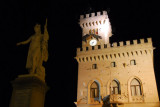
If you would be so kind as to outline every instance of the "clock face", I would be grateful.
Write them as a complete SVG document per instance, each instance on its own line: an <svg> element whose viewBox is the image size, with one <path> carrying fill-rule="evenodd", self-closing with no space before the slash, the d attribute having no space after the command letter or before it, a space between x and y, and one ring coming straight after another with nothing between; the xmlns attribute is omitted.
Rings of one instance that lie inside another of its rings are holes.
<svg viewBox="0 0 160 107"><path fill-rule="evenodd" d="M91 46L95 46L97 44L97 40L93 39L89 42Z"/></svg>

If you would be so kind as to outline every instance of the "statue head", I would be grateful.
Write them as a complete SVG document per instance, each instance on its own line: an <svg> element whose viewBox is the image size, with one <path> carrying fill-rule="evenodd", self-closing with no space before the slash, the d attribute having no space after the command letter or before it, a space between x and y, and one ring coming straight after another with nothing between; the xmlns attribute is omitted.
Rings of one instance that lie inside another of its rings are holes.
<svg viewBox="0 0 160 107"><path fill-rule="evenodd" d="M41 25L40 24L36 24L34 28L36 34L37 33L41 33Z"/></svg>

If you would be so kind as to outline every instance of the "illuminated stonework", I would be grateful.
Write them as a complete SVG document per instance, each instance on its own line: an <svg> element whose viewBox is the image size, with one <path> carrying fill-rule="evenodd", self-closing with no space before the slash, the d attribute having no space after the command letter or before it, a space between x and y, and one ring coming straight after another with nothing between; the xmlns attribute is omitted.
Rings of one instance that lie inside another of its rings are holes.
<svg viewBox="0 0 160 107"><path fill-rule="evenodd" d="M77 56L75 57L78 63L78 78L77 101L77 107L102 107L106 103L105 99L109 98L110 103L114 105L118 104L118 107L132 107L132 105L136 105L138 107L142 107L148 105L148 107L159 107L159 101L156 83L154 71L153 60L153 52L154 48L152 45L152 40L151 38L129 41L110 44L108 40L111 35L111 26L105 28L108 33L107 37L108 39L101 40L94 46L90 46L88 42L82 41L82 48L77 48ZM102 25L91 26L87 26L91 28L85 28L89 23L93 21L92 18L95 19L93 12L89 20L89 14L86 15L86 20L82 15L80 21L80 25L83 31L82 37L86 34L83 34L87 32L92 28L98 28ZM96 20L101 19L104 14L108 18L106 12L103 12L103 14L101 17L100 13L97 13ZM106 32L102 32L100 36L105 37ZM89 39L95 39L94 37ZM107 18L108 22L109 24L109 20Z"/></svg>
<svg viewBox="0 0 160 107"><path fill-rule="evenodd" d="M87 34L92 34L99 35L101 37L98 41L98 45L106 43L109 43L109 37L113 36L112 35L112 32L110 22L106 11L103 11L102 15L101 12L93 13L92 12L90 17L90 14L86 14L84 19L84 15L81 15L80 18L80 25L82 29L83 33L82 34L82 38ZM88 36L87 41L82 41L82 45L85 46L89 46L89 43L92 38L92 37L89 38Z"/></svg>

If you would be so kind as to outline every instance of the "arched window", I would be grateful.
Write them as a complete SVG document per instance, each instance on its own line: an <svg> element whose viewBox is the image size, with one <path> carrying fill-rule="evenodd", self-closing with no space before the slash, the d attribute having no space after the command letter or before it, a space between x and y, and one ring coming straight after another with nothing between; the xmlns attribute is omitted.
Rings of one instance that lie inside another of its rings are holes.
<svg viewBox="0 0 160 107"><path fill-rule="evenodd" d="M98 28L96 28L96 33L98 36Z"/></svg>
<svg viewBox="0 0 160 107"><path fill-rule="evenodd" d="M89 31L89 34L91 34L91 28Z"/></svg>
<svg viewBox="0 0 160 107"><path fill-rule="evenodd" d="M110 86L110 90L111 94L120 94L120 85L118 81L114 80L113 80Z"/></svg>
<svg viewBox="0 0 160 107"><path fill-rule="evenodd" d="M90 91L90 96L91 98L95 98L99 97L99 89L98 85L95 81L91 84Z"/></svg>
<svg viewBox="0 0 160 107"><path fill-rule="evenodd" d="M95 34L95 29L92 29L92 34Z"/></svg>
<svg viewBox="0 0 160 107"><path fill-rule="evenodd" d="M130 85L131 89L131 95L134 96L138 96L142 95L141 89L141 85L139 81L135 78L131 81L131 87Z"/></svg>

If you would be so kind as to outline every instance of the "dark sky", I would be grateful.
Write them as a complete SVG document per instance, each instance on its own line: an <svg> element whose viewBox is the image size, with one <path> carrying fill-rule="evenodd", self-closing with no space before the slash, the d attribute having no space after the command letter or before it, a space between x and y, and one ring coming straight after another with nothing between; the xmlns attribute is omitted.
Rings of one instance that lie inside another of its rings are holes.
<svg viewBox="0 0 160 107"><path fill-rule="evenodd" d="M43 1L37 0L31 1L29 0L25 2L24 0L10 0L0 3L0 23L1 33L0 40L1 58L1 62L0 93L0 103L4 107L8 107L11 96L12 90L12 86L10 82L14 80L18 75L27 73L25 66L27 55L29 45L17 46L16 45L17 42L23 41L30 37L34 32L33 28L36 23L42 24L42 31L45 22L45 18L48 18L48 30L50 38L49 43L49 59L47 63L43 63L46 69L46 81L50 89L46 95L45 107L54 107L55 104L58 103L63 107L74 107L73 101L76 101L77 85L77 77L78 69L76 60L74 58L76 55L76 48L81 47L81 29L78 24L80 15L83 14L100 11L107 10L112 25L113 35L109 42L123 41L143 38L152 37L153 41L153 46L157 48L154 51L154 61L156 78L157 82L157 86L160 87L160 80L159 82L160 74L160 65L159 67L160 59L160 48L159 31L160 10L159 6L157 2L142 0L135 1L135 0L96 0L87 0L83 1L69 0L61 1L63 0L54 1L56 0L48 0Z"/></svg>

